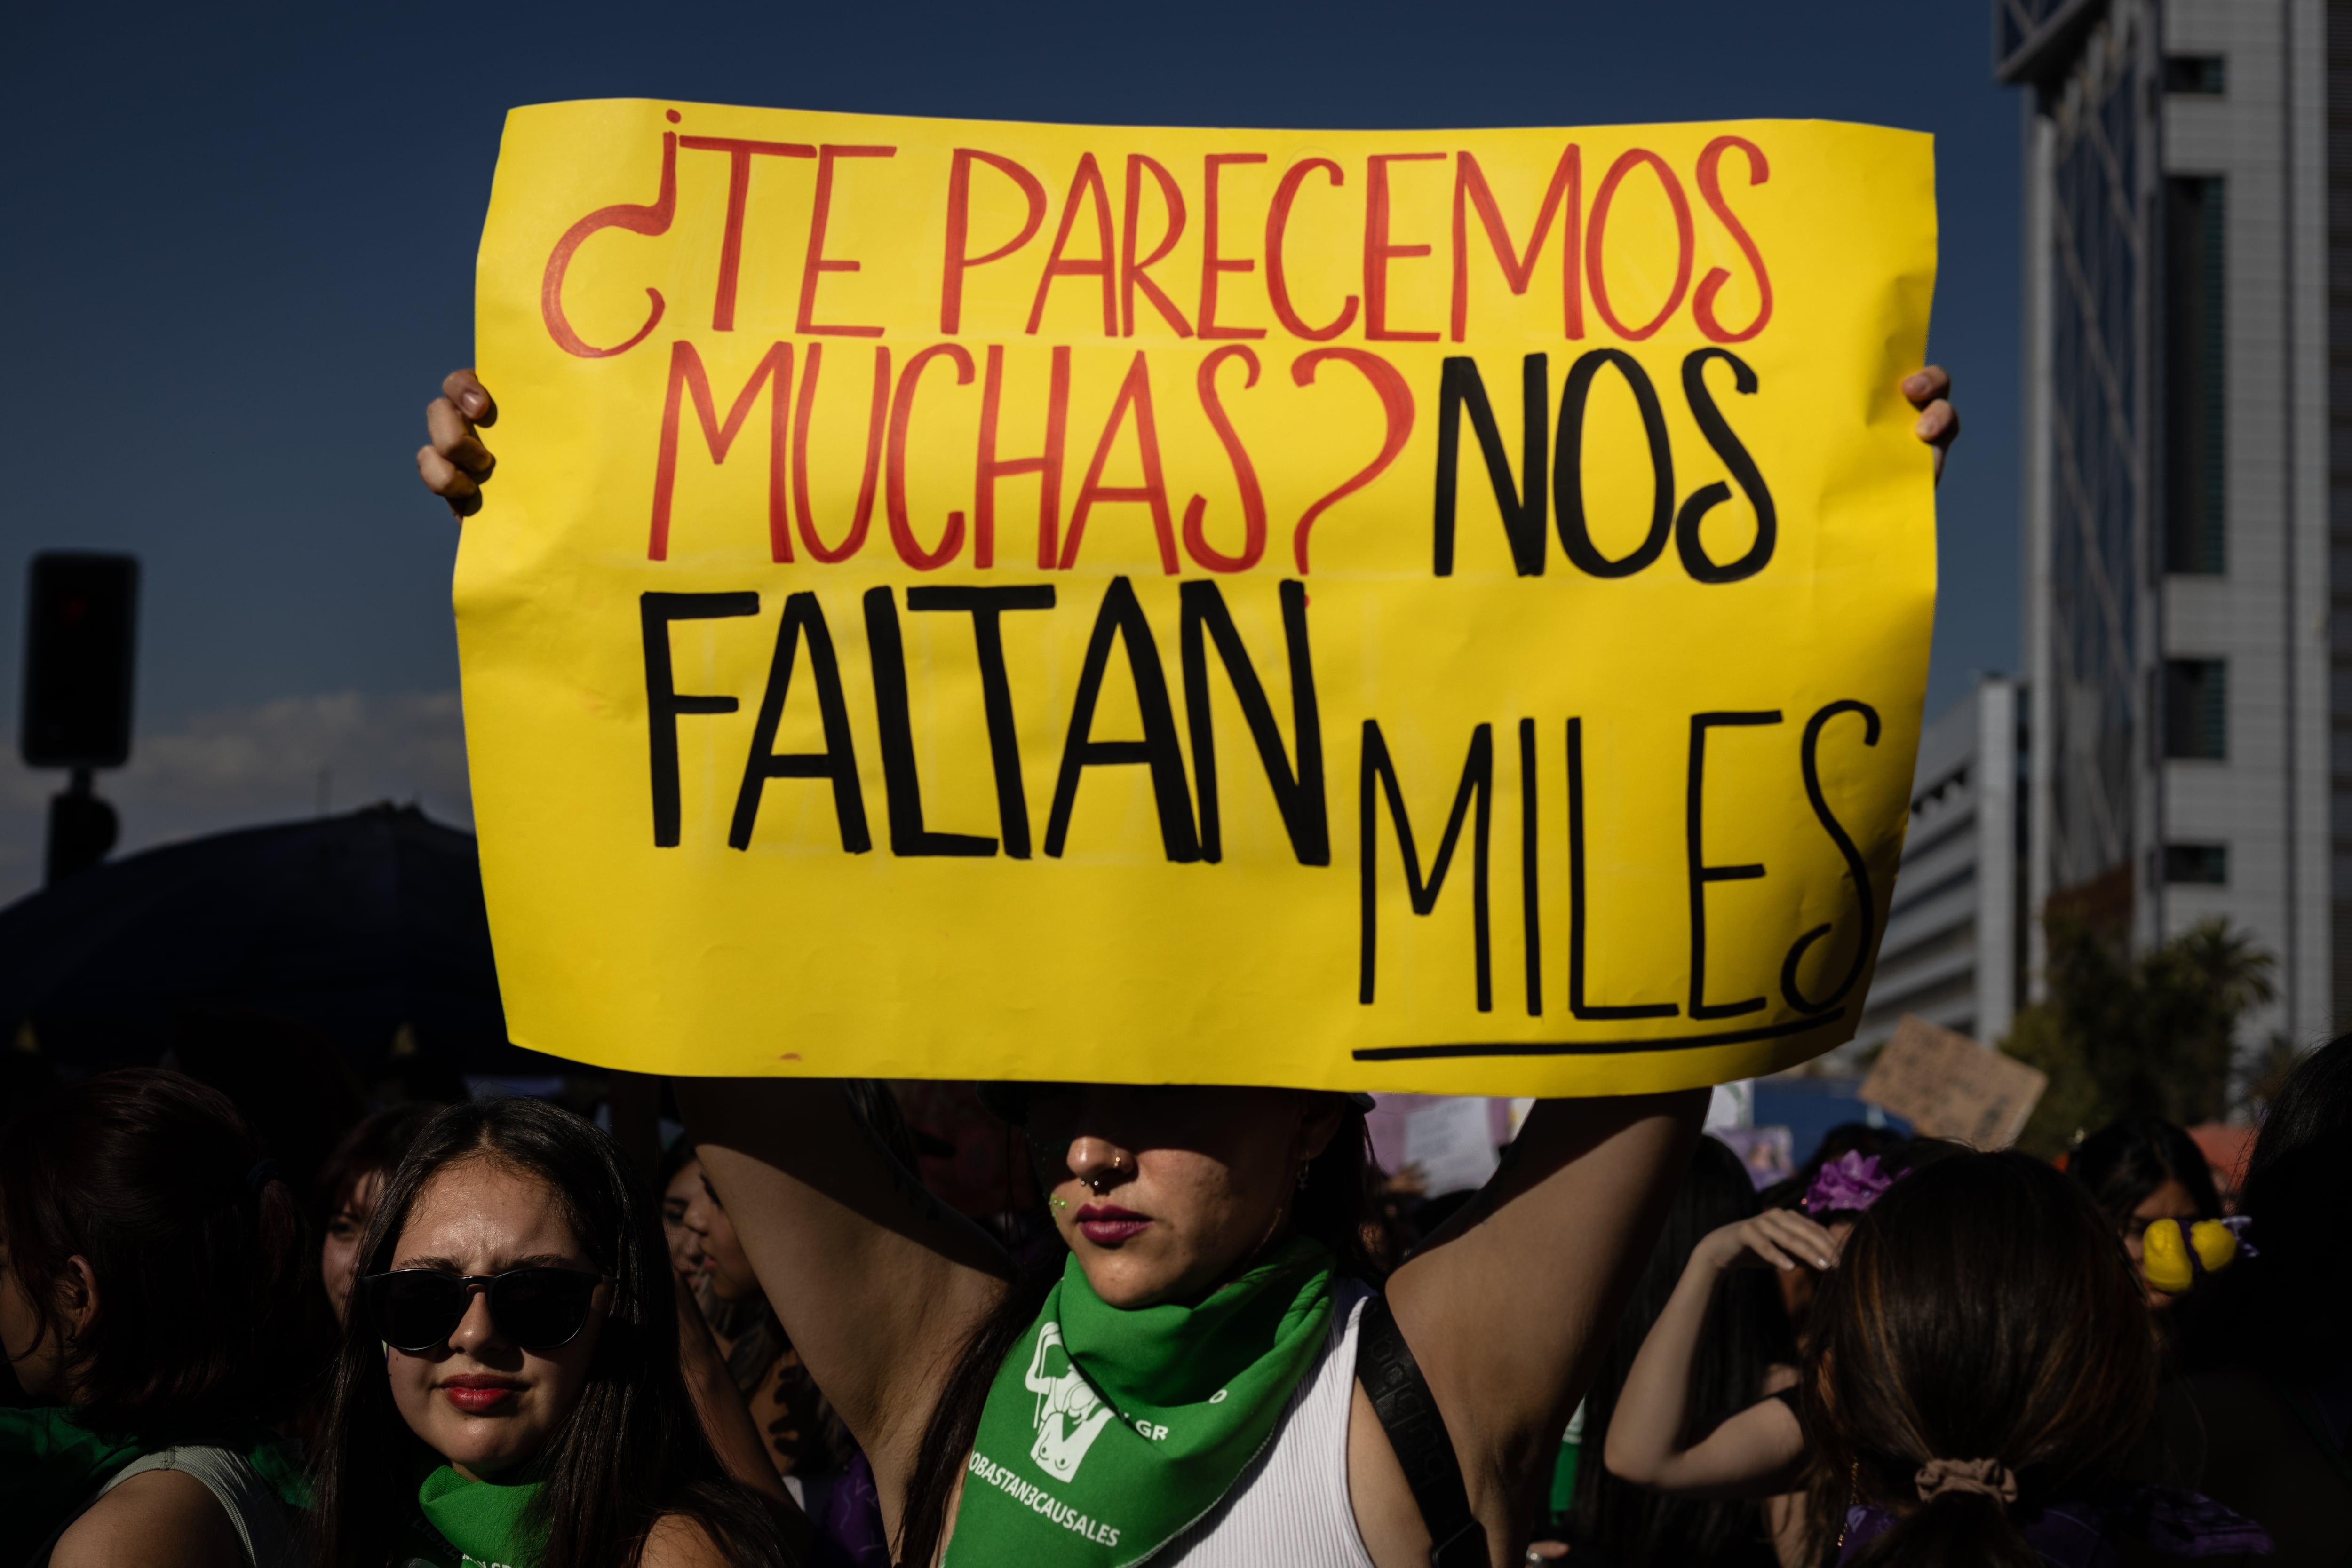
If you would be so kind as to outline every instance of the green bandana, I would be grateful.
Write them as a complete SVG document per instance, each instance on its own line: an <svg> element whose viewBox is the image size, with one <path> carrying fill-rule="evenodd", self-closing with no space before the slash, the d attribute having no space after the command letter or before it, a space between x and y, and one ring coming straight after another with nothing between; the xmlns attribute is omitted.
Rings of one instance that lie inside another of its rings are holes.
<svg viewBox="0 0 2352 1568"><path fill-rule="evenodd" d="M540 1547L524 1517L540 1492L540 1482L502 1483L495 1480L469 1480L446 1463L430 1471L417 1492L421 1515L408 1545L406 1561L427 1563L434 1568L531 1568L540 1559Z"/></svg>
<svg viewBox="0 0 2352 1568"><path fill-rule="evenodd" d="M1297 1238L1195 1307L1166 1305L1129 1311L1109 1307L1094 1293L1074 1257L1045 1303L1035 1325L1014 1343L986 1399L945 1562L949 1568L1020 1563L1024 1568L1110 1568L1141 1562L1213 1508L1263 1448L1295 1388L1324 1344L1332 1313L1331 1257L1318 1243Z"/></svg>
<svg viewBox="0 0 2352 1568"><path fill-rule="evenodd" d="M148 1444L133 1437L104 1435L80 1424L72 1409L62 1407L0 1407L0 1565L24 1563L111 1476L160 1444ZM310 1496L299 1467L284 1442L265 1429L253 1427L211 1440L242 1454L289 1507L308 1508Z"/></svg>

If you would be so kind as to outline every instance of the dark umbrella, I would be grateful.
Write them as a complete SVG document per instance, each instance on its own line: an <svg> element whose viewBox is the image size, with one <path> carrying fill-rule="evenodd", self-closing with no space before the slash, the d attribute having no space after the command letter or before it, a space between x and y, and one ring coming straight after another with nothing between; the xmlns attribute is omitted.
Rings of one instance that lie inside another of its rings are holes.
<svg viewBox="0 0 2352 1568"><path fill-rule="evenodd" d="M0 911L0 1028L37 1041L42 1055L82 1071L152 1061L224 1016L263 1015L303 1025L333 1041L353 1071L372 1078L394 1056L422 1054L477 1074L560 1073L564 1066L507 1042L473 836L388 804L316 821L228 832L155 849L79 874Z"/></svg>

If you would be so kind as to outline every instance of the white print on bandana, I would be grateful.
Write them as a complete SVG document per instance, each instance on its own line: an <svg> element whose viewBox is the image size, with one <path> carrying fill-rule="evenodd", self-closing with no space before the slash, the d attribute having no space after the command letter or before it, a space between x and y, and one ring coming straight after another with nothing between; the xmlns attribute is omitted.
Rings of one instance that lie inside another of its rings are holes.
<svg viewBox="0 0 2352 1568"><path fill-rule="evenodd" d="M1038 1397L1033 1419L1038 1434L1029 1457L1045 1472L1063 1481L1071 1479L1098 1434L1110 1420L1114 1412L1103 1402L1069 1359L1057 1322L1047 1321L1041 1325L1024 1385ZM1060 1350L1063 1369L1057 1375L1047 1373L1049 1353Z"/></svg>

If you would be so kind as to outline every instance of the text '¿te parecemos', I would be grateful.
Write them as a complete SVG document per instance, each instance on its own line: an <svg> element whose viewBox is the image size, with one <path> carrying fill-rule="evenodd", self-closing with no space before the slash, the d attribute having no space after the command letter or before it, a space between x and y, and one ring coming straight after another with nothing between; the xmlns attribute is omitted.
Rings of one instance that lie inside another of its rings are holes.
<svg viewBox="0 0 2352 1568"><path fill-rule="evenodd" d="M1717 137L1697 156L1693 183L1747 262L1757 305L1748 321L1727 328L1715 309L1731 272L1714 267L1692 287L1696 228L1683 177L1659 154L1638 147L1617 156L1587 202L1580 145L1567 144L1519 242L1473 152L1369 155L1361 177L1362 239L1361 287L1320 327L1301 319L1287 282L1283 246L1305 179L1318 172L1343 189L1346 172L1330 159L1306 159L1285 170L1265 211L1263 258L1220 253L1220 186L1265 153L1210 153L1202 162L1203 220L1192 316L1154 276L1186 232L1188 206L1177 177L1147 154L1129 155L1121 241L1113 239L1111 200L1092 153L1079 160L1051 246L1032 259L1051 205L1045 185L1017 161L979 149L956 149L949 178L947 247L939 266L940 340L901 353L877 343L867 365L833 370L856 382L819 445L863 449L856 509L830 539L811 502L811 456L829 338L879 338L906 327L817 321L818 287L828 272L858 273L864 262L826 253L838 158L896 158L896 146L817 146L664 133L659 199L593 211L568 228L547 258L540 305L549 336L569 354L608 359L646 343L668 309L657 287L638 331L609 348L584 341L563 311L564 279L580 247L604 228L662 235L677 221L678 151L725 154L730 183L712 292L711 333L735 332L754 159L815 159L793 339L773 340L730 396L690 336L672 340L646 547L651 559L668 554L684 423L691 417L711 460L723 463L765 398L768 544L773 561L844 562L866 549L878 495L897 559L915 570L996 565L1000 484L1035 476L1034 556L1041 570L1074 568L1094 508L1112 503L1147 506L1161 570L1247 571L1265 559L1269 518L1256 468L1226 403L1260 387L1261 352L1238 340L1208 353L1178 388L1137 349L1105 409L1073 434L1071 348L1053 347L1037 425L1042 449L1015 455L1003 450L1008 344L960 342L994 324L1034 342L1056 285L1099 287L1102 340L1135 339L1139 295L1160 337L1263 340L1270 328L1219 321L1220 279L1262 280L1276 333L1305 342L1462 342L1470 329L1471 267L1480 246L1517 296L1528 294L1548 246L1559 256L1559 337L1575 342L1594 335L1640 343L1682 312L1710 343L1741 343L1763 330L1773 313L1769 271L1722 190L1723 155L1741 154L1751 183L1769 177L1766 155L1744 137ZM1697 523L1729 491L1717 482L1673 512L1672 455L1650 373L1622 349L1599 349L1573 360L1559 408L1559 468L1544 483L1546 356L1527 357L1527 491L1505 503L1517 570L1540 570L1545 491L1556 494L1561 544L1580 568L1604 577L1640 570L1663 549L1670 522L1694 574L1754 571L1770 556L1771 500L1706 386L1706 361L1723 360L1739 393L1756 391L1755 371L1723 349L1684 356L1679 379L1703 429L1756 506L1756 544L1729 568L1706 561ZM1656 477L1657 513L1637 549L1612 561L1592 544L1580 480L1586 407L1597 376L1614 371L1638 405ZM1388 308L1391 267L1432 256L1433 246L1391 236L1391 164L1451 162L1450 311L1446 330L1392 324ZM908 504L908 460L926 373L933 368L978 401L970 506L919 531ZM1307 390L1331 363L1360 375L1377 393L1383 425L1366 441L1363 465L1313 500L1290 526L1292 560L1307 573L1311 528L1330 507L1381 476L1412 437L1418 406L1403 373L1375 350L1339 346L1292 354L1287 379ZM1607 291L1609 217L1622 183L1646 174L1672 207L1677 236L1674 279L1652 315L1622 320ZM1243 515L1230 549L1208 537L1205 498L1192 493L1178 522L1158 429L1171 393L1192 396L1224 452ZM1439 462L1449 478L1457 458L1456 409L1469 415L1500 499L1513 483L1476 361L1463 356L1445 361ZM1023 323L967 321L964 281L972 268L1025 265L1037 276L1034 300ZM1019 230L992 249L972 250L971 186L978 170L1017 183L1026 205ZM1441 485L1435 547L1438 574L1452 570L1452 486ZM1156 192L1159 227L1147 251L1137 250L1146 190ZM1106 470L1123 454L1140 468L1140 484L1109 484ZM1094 256L1073 239L1091 212ZM1073 493L1073 459L1086 463Z"/></svg>

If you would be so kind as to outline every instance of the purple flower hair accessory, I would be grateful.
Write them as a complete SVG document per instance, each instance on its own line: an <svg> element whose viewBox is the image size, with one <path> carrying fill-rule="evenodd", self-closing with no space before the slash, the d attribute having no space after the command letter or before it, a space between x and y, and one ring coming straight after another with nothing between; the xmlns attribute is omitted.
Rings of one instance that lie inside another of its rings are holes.
<svg viewBox="0 0 2352 1568"><path fill-rule="evenodd" d="M1821 1167L1804 1197L1802 1207L1809 1215L1837 1211L1862 1211L1869 1209L1892 1185L1895 1177L1882 1174L1879 1155L1864 1156L1850 1150Z"/></svg>

